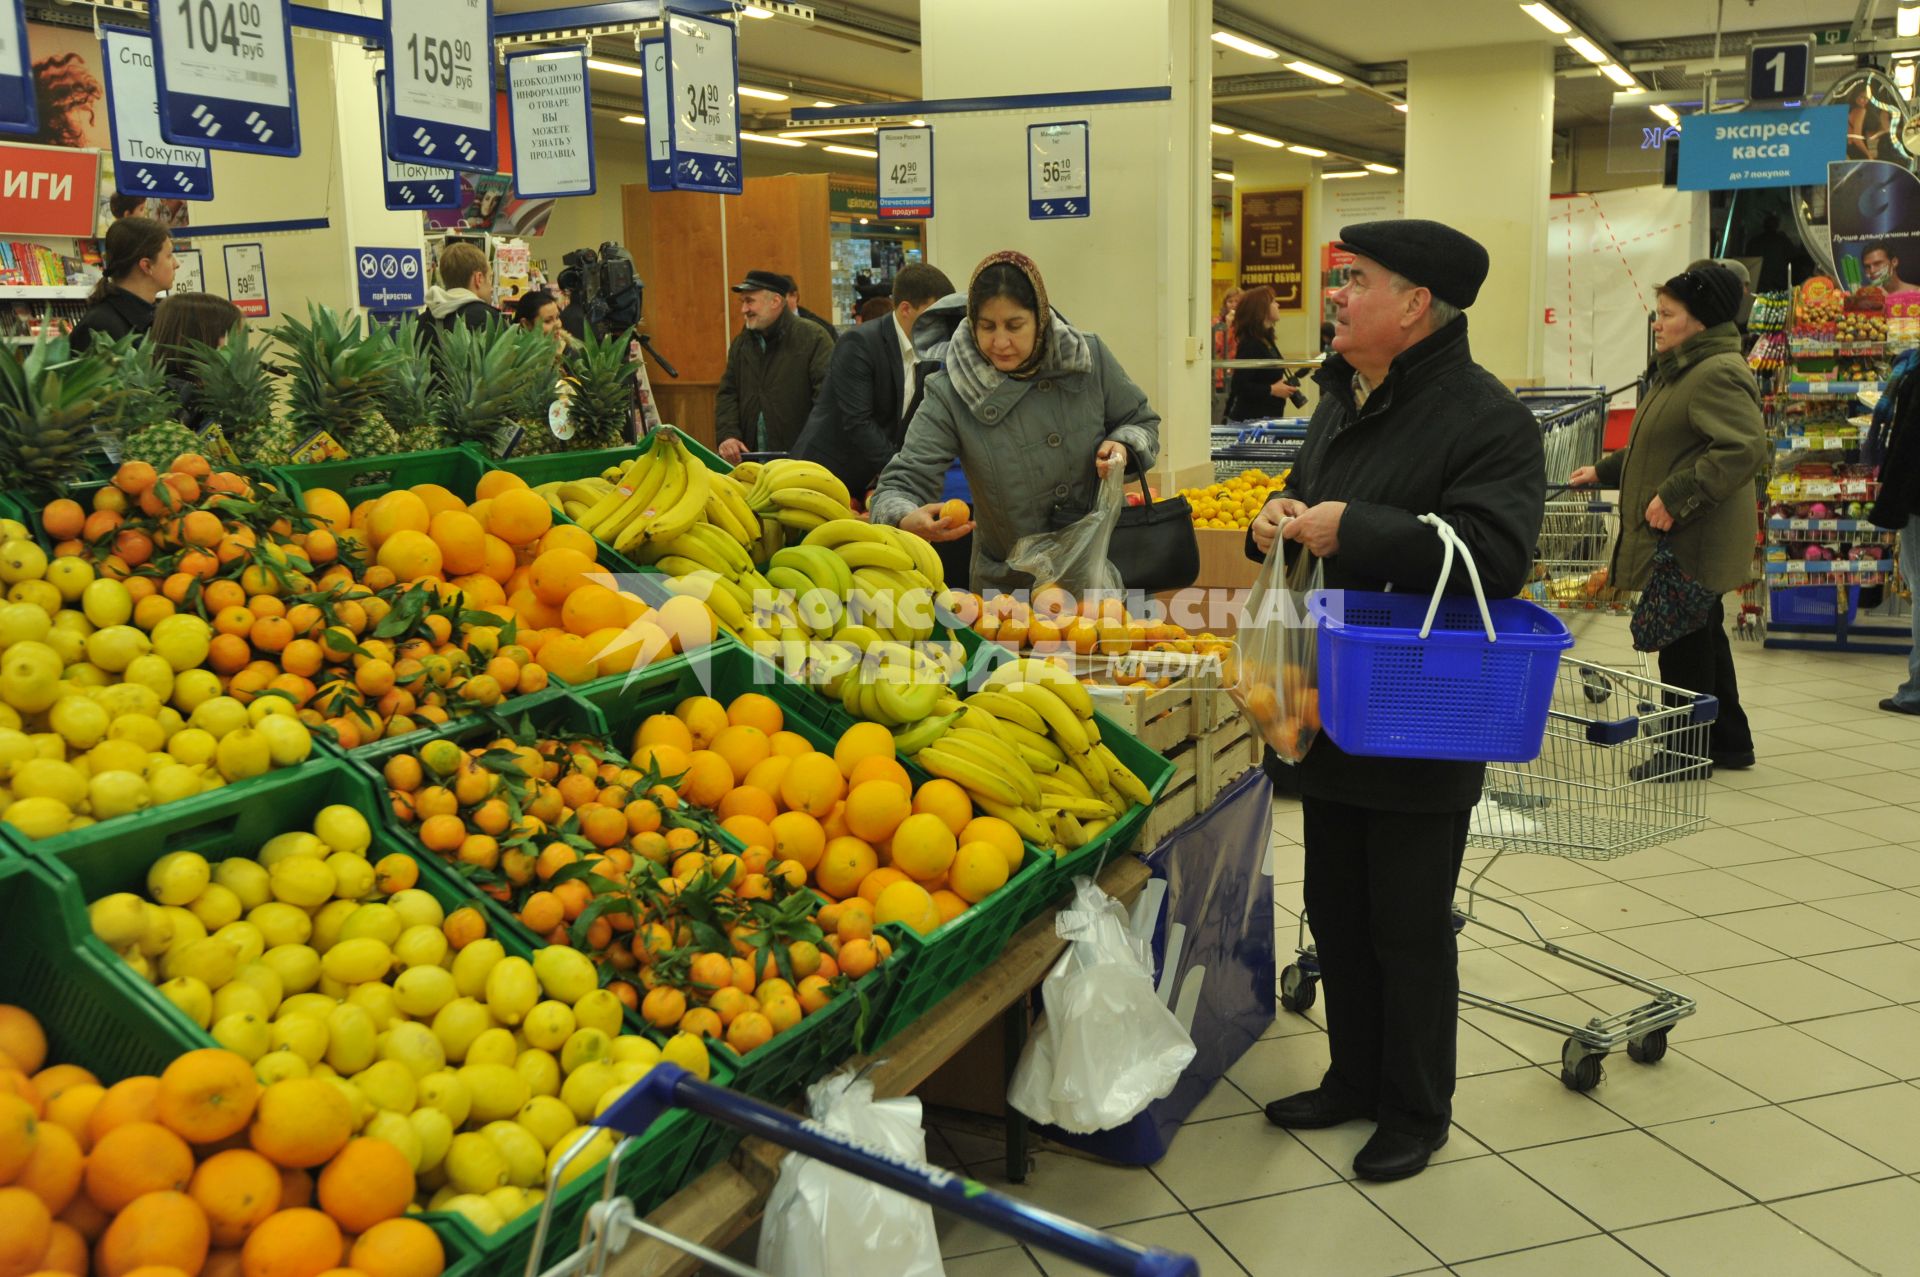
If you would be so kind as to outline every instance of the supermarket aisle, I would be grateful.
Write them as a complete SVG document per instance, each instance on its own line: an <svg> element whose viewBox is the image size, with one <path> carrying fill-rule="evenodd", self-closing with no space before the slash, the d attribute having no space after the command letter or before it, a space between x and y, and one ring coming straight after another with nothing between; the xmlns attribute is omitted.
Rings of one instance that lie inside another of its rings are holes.
<svg viewBox="0 0 1920 1277"><path fill-rule="evenodd" d="M1266 1124L1258 1103L1315 1083L1327 1060L1321 1009L1281 1018L1192 1117L1164 1161L1152 1169L1119 1169L1048 1151L1018 1194L1080 1220L1196 1255L1205 1274L1370 1277L1448 1271L1482 1277L1534 1274L1839 1274L1920 1272L1920 721L1874 708L1904 674L1904 658L1776 652L1736 643L1743 693L1758 740L1761 766L1711 781L1708 827L1673 843L1600 864L1542 856L1506 857L1491 877L1553 939L1696 996L1701 1010L1674 1028L1666 1060L1649 1068L1612 1055L1599 1088L1580 1096L1558 1082L1559 1037L1479 1011L1462 1017L1454 1134L1429 1171L1407 1182L1360 1187L1349 1167L1368 1127L1290 1134ZM1574 1021L1642 999L1528 949L1480 946L1471 927L1461 941L1464 985ZM953 1277L1082 1271L1045 1255L1005 1247L998 1236L943 1217L942 1244ZM1299 805L1275 803L1278 945L1290 954L1302 894ZM980 1133L930 1135L930 1154L1003 1188L999 1144ZM1577 654L1635 669L1621 621L1588 624Z"/></svg>

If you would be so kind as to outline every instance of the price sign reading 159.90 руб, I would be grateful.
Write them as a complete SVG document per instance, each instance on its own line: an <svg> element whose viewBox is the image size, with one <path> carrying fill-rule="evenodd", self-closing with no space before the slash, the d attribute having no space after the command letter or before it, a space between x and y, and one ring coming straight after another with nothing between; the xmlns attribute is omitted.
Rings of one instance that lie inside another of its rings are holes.
<svg viewBox="0 0 1920 1277"><path fill-rule="evenodd" d="M290 0L156 0L152 7L161 132L168 141L218 149L297 156L300 147L291 53Z"/></svg>
<svg viewBox="0 0 1920 1277"><path fill-rule="evenodd" d="M408 0L387 5L386 25L390 100L387 137L390 159L451 167L492 172L497 162L494 97L493 22L489 0Z"/></svg>
<svg viewBox="0 0 1920 1277"><path fill-rule="evenodd" d="M933 140L931 126L880 128L876 134L878 185L878 213L884 217L930 218L934 212L933 181Z"/></svg>
<svg viewBox="0 0 1920 1277"><path fill-rule="evenodd" d="M1089 129L1087 121L1030 125L1027 131L1029 168L1029 219L1083 218L1090 215Z"/></svg>

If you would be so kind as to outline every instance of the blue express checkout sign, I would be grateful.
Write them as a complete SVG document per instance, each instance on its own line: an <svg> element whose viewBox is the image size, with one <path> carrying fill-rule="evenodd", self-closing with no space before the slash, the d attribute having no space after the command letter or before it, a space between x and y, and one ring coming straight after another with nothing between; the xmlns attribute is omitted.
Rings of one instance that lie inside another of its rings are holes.
<svg viewBox="0 0 1920 1277"><path fill-rule="evenodd" d="M1712 190L1825 184L1828 162L1846 159L1848 107L1838 105L1775 111L1749 111L1688 116L1681 121L1678 187L1682 190Z"/></svg>

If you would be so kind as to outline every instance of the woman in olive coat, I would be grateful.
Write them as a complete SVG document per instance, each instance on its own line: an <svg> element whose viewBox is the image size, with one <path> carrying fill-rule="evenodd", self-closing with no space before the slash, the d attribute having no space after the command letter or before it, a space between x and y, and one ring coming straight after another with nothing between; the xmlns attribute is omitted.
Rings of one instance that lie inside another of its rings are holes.
<svg viewBox="0 0 1920 1277"><path fill-rule="evenodd" d="M1635 415L1628 444L1570 476L1573 485L1619 488L1621 527L1608 576L1611 586L1637 592L1648 585L1655 548L1664 537L1686 575L1719 594L1735 589L1750 578L1758 525L1756 480L1768 452L1756 381L1741 354L1741 337L1733 322L1743 293L1738 278L1723 266L1708 263L1672 278L1659 288L1653 331L1657 358L1652 382ZM1658 655L1661 681L1719 699L1718 715L1711 730L1709 750L1714 766L1736 770L1754 765L1753 743L1738 691L1722 602L1716 600L1704 627L1669 644Z"/></svg>

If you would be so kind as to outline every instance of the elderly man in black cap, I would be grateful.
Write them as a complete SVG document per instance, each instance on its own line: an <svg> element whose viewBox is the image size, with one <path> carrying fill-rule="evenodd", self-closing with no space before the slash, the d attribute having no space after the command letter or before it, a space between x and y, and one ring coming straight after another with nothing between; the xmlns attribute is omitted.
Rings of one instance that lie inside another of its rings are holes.
<svg viewBox="0 0 1920 1277"><path fill-rule="evenodd" d="M1341 244L1356 255L1347 285L1333 295L1337 309L1332 352L1317 376L1322 392L1296 467L1250 528L1247 554L1260 559L1280 544L1321 557L1330 589L1431 593L1442 571L1442 542L1417 516L1437 513L1469 547L1488 597L1513 596L1525 582L1543 515L1545 480L1541 433L1530 413L1493 375L1472 361L1464 312L1475 300L1489 268L1486 249L1464 234L1435 222L1406 218L1347 226ZM1454 1082L1458 973L1451 901L1484 771L1482 764L1347 755L1323 731L1299 766L1306 854L1305 902L1326 988L1330 1065L1319 1087L1267 1103L1269 1121L1303 1130L1368 1119L1378 1124L1353 1164L1361 1179L1390 1180L1417 1174L1447 1139ZM1445 586L1451 593L1471 590L1458 564Z"/></svg>
<svg viewBox="0 0 1920 1277"><path fill-rule="evenodd" d="M787 298L797 290L791 278L773 271L753 270L731 290L739 296L744 326L730 346L726 367L716 397L716 431L719 454L730 462L738 462L747 452L789 452L802 431L830 365L834 339L818 324L801 319L788 305Z"/></svg>

